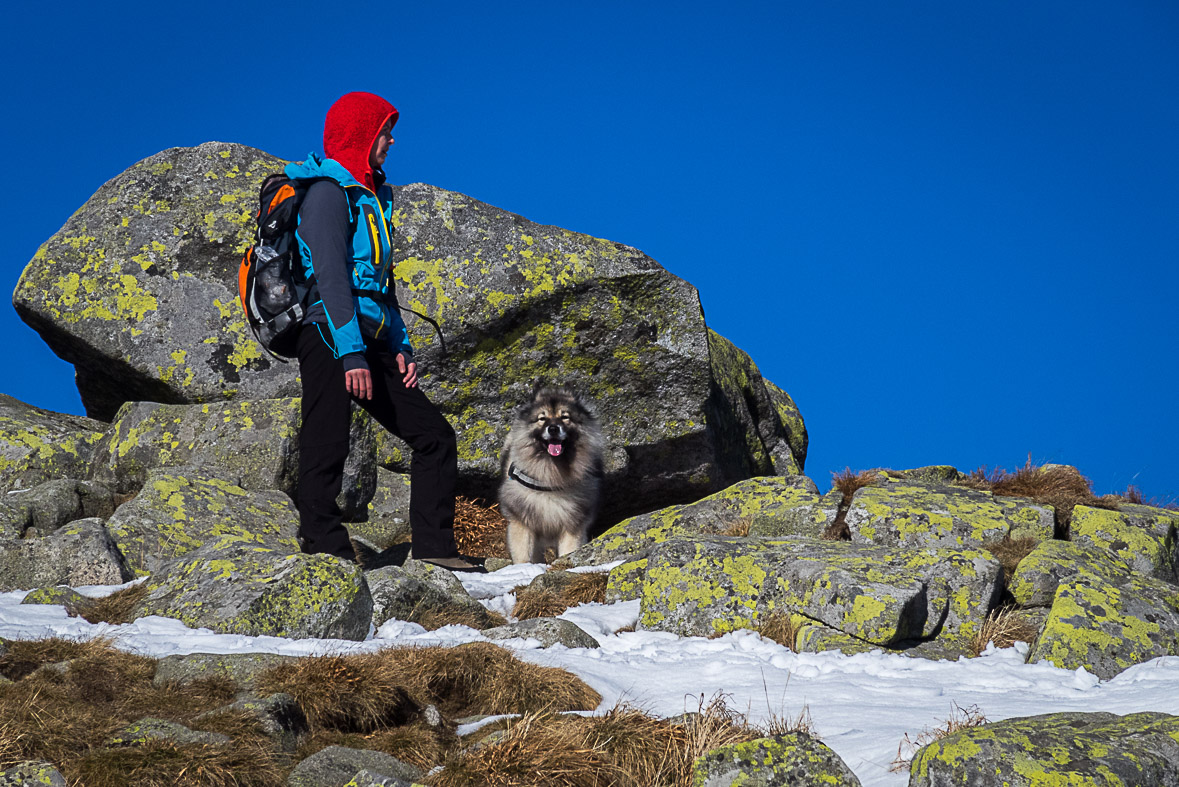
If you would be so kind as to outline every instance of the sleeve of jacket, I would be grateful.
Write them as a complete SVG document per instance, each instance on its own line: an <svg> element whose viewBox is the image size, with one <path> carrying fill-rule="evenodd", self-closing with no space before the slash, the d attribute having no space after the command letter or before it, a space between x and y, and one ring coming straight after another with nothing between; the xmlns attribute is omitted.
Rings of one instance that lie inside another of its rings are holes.
<svg viewBox="0 0 1179 787"><path fill-rule="evenodd" d="M413 359L413 349L409 339L406 326L400 312L395 290L395 282L390 274L388 285L388 292L385 301L388 306L391 319L390 329L388 333L390 349L394 354L403 353L409 361Z"/></svg>
<svg viewBox="0 0 1179 787"><path fill-rule="evenodd" d="M323 181L313 184L308 190L301 208L297 233L302 253L315 278L320 300L326 314L336 356L342 359L346 370L369 367L364 358L364 343L355 309L347 261L352 240L347 198L342 188L332 182Z"/></svg>

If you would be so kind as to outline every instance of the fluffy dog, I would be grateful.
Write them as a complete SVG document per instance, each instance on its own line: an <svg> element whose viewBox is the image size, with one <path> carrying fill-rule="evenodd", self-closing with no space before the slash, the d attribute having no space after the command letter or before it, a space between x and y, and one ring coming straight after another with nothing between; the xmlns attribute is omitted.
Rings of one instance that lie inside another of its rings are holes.
<svg viewBox="0 0 1179 787"><path fill-rule="evenodd" d="M544 387L537 385L530 401L518 410L502 451L499 497L500 510L507 520L507 544L514 563L543 562L545 547L555 542L559 555L564 555L585 544L598 510L603 472L604 441L598 421L578 395L567 387Z"/></svg>

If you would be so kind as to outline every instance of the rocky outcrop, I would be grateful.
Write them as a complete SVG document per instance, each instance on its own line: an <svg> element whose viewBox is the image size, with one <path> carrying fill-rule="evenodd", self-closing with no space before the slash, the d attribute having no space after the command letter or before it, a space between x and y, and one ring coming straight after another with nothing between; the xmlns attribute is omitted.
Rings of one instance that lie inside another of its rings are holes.
<svg viewBox="0 0 1179 787"><path fill-rule="evenodd" d="M808 437L790 395L763 379L748 355L706 327L696 290L632 247L538 224L462 195L418 183L395 188L396 268L403 303L438 320L449 350L443 355L429 325L410 317L409 326L429 391L458 430L463 483L473 495L491 497L498 472L498 456L512 409L525 398L536 378L571 383L593 401L608 437L606 518L694 499L753 475L801 473ZM286 163L240 144L207 143L196 148L173 148L140 162L107 183L38 250L13 292L16 309L59 355L76 366L79 390L89 415L109 421L124 402L201 403L279 398L297 393L295 364L277 364L253 341L236 300L236 267L249 241L259 181ZM385 440L379 454L390 467L404 470L405 453L396 442Z"/></svg>
<svg viewBox="0 0 1179 787"><path fill-rule="evenodd" d="M378 627L388 620L394 619L418 623L429 629L435 629L445 625L457 623L480 629L490 628L501 624L503 620L490 612L470 595L456 577L448 571L414 560L407 560L403 566L390 566L366 571L366 578L373 597L373 625Z"/></svg>
<svg viewBox="0 0 1179 787"><path fill-rule="evenodd" d="M724 746L710 751L696 760L693 766L692 783L694 787L739 787L743 785L758 785L764 787L800 787L804 785L829 785L833 787L859 787L860 781L835 752L819 740L805 733L795 732Z"/></svg>
<svg viewBox="0 0 1179 787"><path fill-rule="evenodd" d="M24 403L0 393L0 491L31 488L46 481L67 478L82 479L87 477L97 449L106 437L106 425L96 420L47 411Z"/></svg>
<svg viewBox="0 0 1179 787"><path fill-rule="evenodd" d="M61 584L73 586L121 584L134 576L115 542L100 519L80 519L44 537L0 540L0 592L36 588Z"/></svg>
<svg viewBox="0 0 1179 787"><path fill-rule="evenodd" d="M939 739L920 749L912 760L909 787L933 787L951 784L1000 784L1018 787L1052 784L1099 784L1114 787L1137 787L1141 785L1179 786L1179 717L1156 713L1139 713L1120 717L1107 713L1060 713L1013 719L965 729Z"/></svg>

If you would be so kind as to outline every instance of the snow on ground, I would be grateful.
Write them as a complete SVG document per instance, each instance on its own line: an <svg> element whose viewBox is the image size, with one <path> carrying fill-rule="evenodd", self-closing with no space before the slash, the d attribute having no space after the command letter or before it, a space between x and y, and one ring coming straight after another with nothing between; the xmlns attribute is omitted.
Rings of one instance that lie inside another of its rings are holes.
<svg viewBox="0 0 1179 787"><path fill-rule="evenodd" d="M728 696L729 706L748 714L755 724L776 717L793 719L807 709L817 734L845 760L866 787L894 787L907 784L908 774L888 771L906 732L911 738L942 723L959 709L975 706L991 721L1057 711L1160 712L1179 715L1179 657L1161 658L1134 667L1104 683L1084 670L1068 671L1045 664L1024 664L1025 646L989 651L980 658L937 662L876 652L848 657L836 652L798 655L749 631L734 632L716 639L686 638L659 632L614 632L634 624L639 615L638 601L575 607L562 614L599 640L600 649L540 648L537 640L521 639L498 642L532 663L563 668L578 675L603 696L602 711L624 701L663 717L694 710L720 692ZM452 625L430 633L416 624L389 620L368 641L303 640L218 634L155 616L124 625L93 624L67 616L62 606L20 605L24 592L0 593L0 639L109 636L123 649L154 657L197 652L223 653L252 651L296 655L364 651L390 646L456 644L483 639L476 630ZM520 565L485 575L458 575L468 591L490 608L507 614L515 601L511 590L544 571L541 565ZM84 595L104 595L117 587L78 588Z"/></svg>

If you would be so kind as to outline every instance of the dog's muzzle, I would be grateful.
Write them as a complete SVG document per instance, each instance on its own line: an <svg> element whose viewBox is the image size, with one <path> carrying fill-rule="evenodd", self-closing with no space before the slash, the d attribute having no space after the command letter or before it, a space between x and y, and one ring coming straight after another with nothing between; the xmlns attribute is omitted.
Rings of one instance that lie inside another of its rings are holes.
<svg viewBox="0 0 1179 787"><path fill-rule="evenodd" d="M546 448L550 456L556 457L560 456L563 451L563 442L566 438L566 433L562 426L555 424L548 424L543 431L543 438L546 443Z"/></svg>

